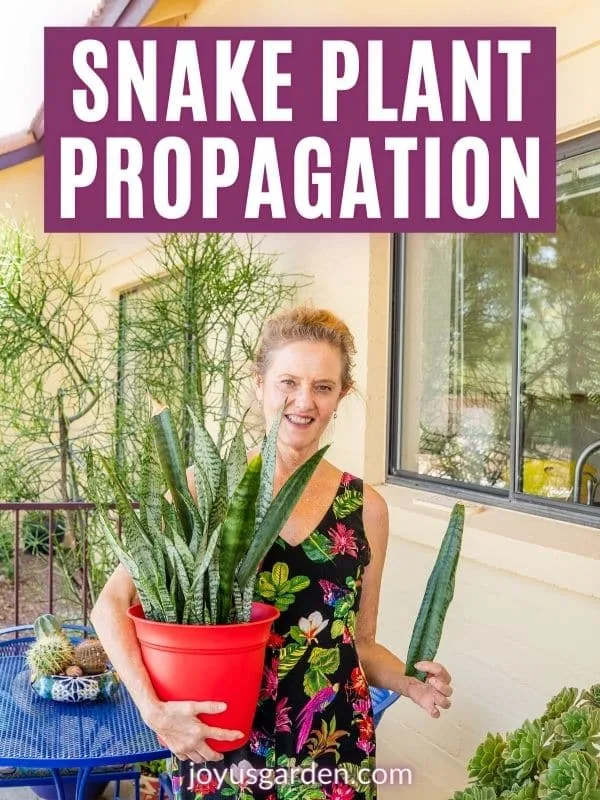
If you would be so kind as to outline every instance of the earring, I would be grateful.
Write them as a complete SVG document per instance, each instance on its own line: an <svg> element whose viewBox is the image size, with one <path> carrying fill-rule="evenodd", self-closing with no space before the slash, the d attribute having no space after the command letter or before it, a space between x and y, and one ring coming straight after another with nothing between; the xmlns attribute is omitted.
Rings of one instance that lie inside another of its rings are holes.
<svg viewBox="0 0 600 800"><path fill-rule="evenodd" d="M337 411L338 410L334 411L333 418L336 419L337 419Z"/></svg>

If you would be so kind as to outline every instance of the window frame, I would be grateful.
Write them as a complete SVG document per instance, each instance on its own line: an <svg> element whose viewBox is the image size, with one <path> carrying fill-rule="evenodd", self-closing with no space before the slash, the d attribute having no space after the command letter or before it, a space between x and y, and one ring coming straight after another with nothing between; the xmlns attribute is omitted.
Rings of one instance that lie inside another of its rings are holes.
<svg viewBox="0 0 600 800"><path fill-rule="evenodd" d="M519 472L517 468L521 457L521 410L520 397L522 338L522 318L524 275L525 233L514 234L513 273L513 365L511 387L510 451L509 461L510 483L507 489L502 490L418 474L401 468L402 424L402 392L404 377L404 331L406 288L406 255L407 233L392 234L391 251L389 318L390 342L389 346L386 482L392 484L499 507L596 528L600 528L600 507L525 494L518 489ZM563 160L600 149L600 132L596 132L557 144L557 165Z"/></svg>

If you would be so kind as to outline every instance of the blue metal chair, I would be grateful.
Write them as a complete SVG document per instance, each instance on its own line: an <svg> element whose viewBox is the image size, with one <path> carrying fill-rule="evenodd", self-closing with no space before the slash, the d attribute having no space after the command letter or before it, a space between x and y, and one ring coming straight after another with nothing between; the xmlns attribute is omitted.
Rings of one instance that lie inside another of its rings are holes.
<svg viewBox="0 0 600 800"><path fill-rule="evenodd" d="M114 781L113 800L121 800L121 782L130 781L134 782L134 792L135 800L139 800L140 794L140 773L138 769L111 767L106 767L93 771L88 778L89 784L106 784ZM0 789L6 789L14 787L50 787L54 789L55 783L51 773L43 774L43 770L16 769L12 772L5 768L0 768ZM0 648L13 645L16 637L20 643L34 642L33 625L29 624L0 629ZM94 633L92 628L75 624L66 623L61 626L68 632L73 641L77 641L85 635ZM62 775L67 798L72 790L74 796L77 774L70 775L66 773Z"/></svg>
<svg viewBox="0 0 600 800"><path fill-rule="evenodd" d="M373 714L375 727L379 724L386 709L394 703L401 695L386 689L370 687L370 692L373 710ZM173 800L173 793L170 775L163 773L160 777L160 787L159 800Z"/></svg>

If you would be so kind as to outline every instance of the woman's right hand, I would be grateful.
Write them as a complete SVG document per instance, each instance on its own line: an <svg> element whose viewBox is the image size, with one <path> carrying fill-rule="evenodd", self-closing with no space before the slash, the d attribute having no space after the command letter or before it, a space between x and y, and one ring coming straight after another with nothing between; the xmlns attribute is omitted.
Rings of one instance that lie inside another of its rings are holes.
<svg viewBox="0 0 600 800"><path fill-rule="evenodd" d="M219 714L227 708L226 703L213 701L167 701L157 703L144 717L146 724L153 729L162 742L178 759L198 762L222 760L223 754L217 752L206 743L207 738L226 741L232 741L243 737L242 732L208 725L197 718L197 714Z"/></svg>

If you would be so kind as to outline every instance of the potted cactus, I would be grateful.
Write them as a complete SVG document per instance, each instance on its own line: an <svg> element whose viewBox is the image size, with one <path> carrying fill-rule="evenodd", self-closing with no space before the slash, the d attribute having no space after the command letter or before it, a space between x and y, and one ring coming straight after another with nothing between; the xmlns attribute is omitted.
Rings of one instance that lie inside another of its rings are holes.
<svg viewBox="0 0 600 800"><path fill-rule="evenodd" d="M123 540L116 535L114 521L99 489L100 474L96 457L88 453L88 484L107 538L135 583L140 603L128 611L136 630L144 663L158 697L164 700L217 699L227 702L227 710L210 718L211 724L242 731L245 736L232 742L208 741L218 752L239 748L248 738L260 689L266 646L273 621L280 615L273 605L252 601L258 567L280 532L327 448L322 448L298 468L273 498L277 436L283 407L263 442L261 452L248 463L241 424L225 454L220 453L206 428L191 414L194 432L193 461L196 498L189 490L181 445L168 408L155 403L142 456L139 512L135 508L110 461L100 456L103 476L109 481L122 523Z"/></svg>
<svg viewBox="0 0 600 800"><path fill-rule="evenodd" d="M600 800L600 684L596 684L584 691L571 687L565 687L548 701L544 713L537 719L527 720L518 728L506 735L488 733L476 750L468 765L471 786L455 793L452 800Z"/></svg>
<svg viewBox="0 0 600 800"><path fill-rule="evenodd" d="M119 681L118 676L110 667L107 656L100 642L94 637L85 638L80 641L73 641L53 614L43 614L36 619L33 626L34 640L27 649L26 658L30 673L32 689L43 698L65 702L78 702L109 697L116 691Z"/></svg>

